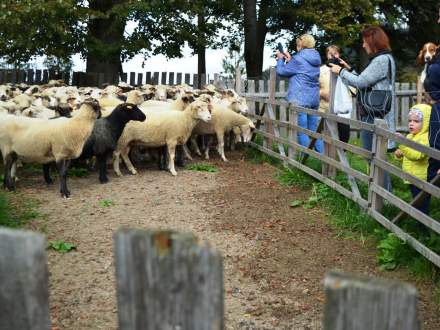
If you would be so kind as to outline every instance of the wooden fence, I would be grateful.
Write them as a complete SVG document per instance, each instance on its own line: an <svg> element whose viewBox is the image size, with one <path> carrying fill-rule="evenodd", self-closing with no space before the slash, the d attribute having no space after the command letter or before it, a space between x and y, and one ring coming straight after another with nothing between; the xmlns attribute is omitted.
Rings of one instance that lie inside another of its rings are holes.
<svg viewBox="0 0 440 330"><path fill-rule="evenodd" d="M199 245L193 235L167 231L121 229L115 234L114 241L119 330L221 330L225 328L224 319L224 295L222 258L218 252L206 245ZM324 282L326 297L322 327L326 330L420 330L420 323L417 316L417 292L413 286L397 282L364 277L336 272L326 274ZM48 298L48 274L45 238L41 234L0 228L0 329L51 330Z"/></svg>
<svg viewBox="0 0 440 330"><path fill-rule="evenodd" d="M333 113L333 101L330 102L329 111L323 112L292 105L284 101L275 99L276 73L272 68L269 89L269 97L253 96L249 93L245 94L251 103L250 116L257 121L256 133L263 137L263 146L251 141L252 146L269 155L281 160L287 166L295 167L323 182L343 195L359 204L364 210L381 224L440 268L440 257L436 252L431 250L400 226L402 218L407 214L436 233L440 235L440 223L416 208L428 194L440 199L440 181L438 177L431 183L419 179L405 172L388 160L387 147L389 140L408 146L425 154L429 157L440 160L440 151L411 141L388 130L386 122L380 119L376 119L373 125L356 120L339 117ZM384 179L385 173L391 174L408 181L424 192L409 204L385 188ZM373 151L339 141L337 123L349 124L351 128L371 132L373 136ZM320 116L321 120L320 125L322 131L314 132L298 126L298 113ZM324 154L314 151L312 146L302 146L297 141L297 135L300 131L315 141L320 138L324 143ZM365 173L351 166L347 152L361 158L370 164L369 171ZM399 215L392 219L388 219L382 212L384 199L402 211ZM322 171L318 172L304 164L301 155L310 156L322 162ZM337 172L342 173L347 177L348 185L344 186L335 180ZM365 184L368 188L368 194L360 194L359 183ZM332 96L336 79L334 75L331 84ZM408 115L402 113L403 118Z"/></svg>
<svg viewBox="0 0 440 330"><path fill-rule="evenodd" d="M36 70L0 69L0 84L11 83L44 84L53 79L62 79L68 84L79 86L101 86L104 84L117 84L122 81L128 83L133 86L138 86L144 84L156 84L171 85L184 83L192 86L196 88L219 79L218 74L210 75L203 74L199 76L195 74L176 72L147 72L143 73L133 72L124 73L120 76L101 73L71 72L58 72L50 70ZM230 81L235 82L235 80Z"/></svg>

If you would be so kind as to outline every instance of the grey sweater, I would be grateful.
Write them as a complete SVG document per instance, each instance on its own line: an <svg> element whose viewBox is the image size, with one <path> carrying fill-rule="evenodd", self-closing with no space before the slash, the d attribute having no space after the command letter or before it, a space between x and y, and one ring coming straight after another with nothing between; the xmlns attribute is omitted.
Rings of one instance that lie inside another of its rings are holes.
<svg viewBox="0 0 440 330"><path fill-rule="evenodd" d="M384 118L388 125L388 129L395 132L396 128L395 120L396 116L396 100L395 87L396 67L395 62L391 54L383 54L374 58L368 66L359 74L354 71L350 72L344 69L340 71L340 76L345 84L352 86L359 89L370 87L377 90L392 90L392 99L391 110ZM389 61L391 61L391 81L388 79ZM395 148L395 141L389 141L388 148Z"/></svg>

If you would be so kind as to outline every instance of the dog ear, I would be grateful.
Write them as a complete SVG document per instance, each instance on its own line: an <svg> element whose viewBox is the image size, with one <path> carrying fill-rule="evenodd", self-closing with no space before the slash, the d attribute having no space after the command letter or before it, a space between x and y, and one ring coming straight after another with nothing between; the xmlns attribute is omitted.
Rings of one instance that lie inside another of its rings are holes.
<svg viewBox="0 0 440 330"><path fill-rule="evenodd" d="M425 45L424 45L421 50L420 50L416 59L417 66L418 65L423 65L424 63L424 57L425 49Z"/></svg>

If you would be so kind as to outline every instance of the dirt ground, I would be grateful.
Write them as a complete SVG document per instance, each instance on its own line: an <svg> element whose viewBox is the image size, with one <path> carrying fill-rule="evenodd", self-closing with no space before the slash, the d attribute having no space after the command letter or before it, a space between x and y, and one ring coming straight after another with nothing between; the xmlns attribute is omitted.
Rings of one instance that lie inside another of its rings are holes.
<svg viewBox="0 0 440 330"><path fill-rule="evenodd" d="M402 269L392 272L378 271L374 246L356 241L337 237L338 231L329 225L326 213L317 207L309 210L288 207L291 200L305 198L308 192L280 185L275 178L276 169L267 164L261 165L246 161L242 153L236 152L228 155L231 162L224 163L216 157L208 162L219 167L219 172L213 173L179 170L177 178L153 168L141 170L138 176L127 175L118 179L110 169L110 184L99 185L96 173L84 178L71 178L68 183L73 196L66 200L58 197L58 186L46 187L39 173L22 177L17 189L39 201L39 211L46 216L37 225L46 232L49 240L63 240L75 243L78 250L64 254L49 250L50 300L53 329L117 329L117 317L112 240L112 235L121 226L140 228L167 228L193 232L200 238L206 240L221 252L224 258L225 300L226 329L320 329L324 303L323 278L327 271L336 269L402 280L414 284L420 293L419 303L420 315L424 329L440 329L440 316L434 301L433 285L415 280L414 276ZM110 206L102 206L102 200L112 201Z"/></svg>

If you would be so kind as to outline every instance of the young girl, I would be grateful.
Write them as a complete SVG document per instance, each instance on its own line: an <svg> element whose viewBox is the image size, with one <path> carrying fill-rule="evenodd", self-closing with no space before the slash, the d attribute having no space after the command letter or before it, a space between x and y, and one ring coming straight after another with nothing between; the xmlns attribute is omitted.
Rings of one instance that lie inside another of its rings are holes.
<svg viewBox="0 0 440 330"><path fill-rule="evenodd" d="M412 107L408 115L408 122L409 134L405 137L423 145L429 146L429 139L428 135L430 114L431 112L431 106L426 104L419 104ZM427 176L428 162L428 156L418 151L401 144L395 152L395 156L398 158L403 158L402 167L403 171L413 175L420 179L425 181ZM418 210L428 214L429 202L429 198L426 198ZM410 188L413 198L418 194L421 190L414 185L410 184Z"/></svg>

